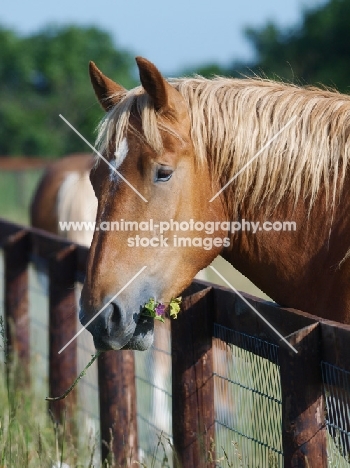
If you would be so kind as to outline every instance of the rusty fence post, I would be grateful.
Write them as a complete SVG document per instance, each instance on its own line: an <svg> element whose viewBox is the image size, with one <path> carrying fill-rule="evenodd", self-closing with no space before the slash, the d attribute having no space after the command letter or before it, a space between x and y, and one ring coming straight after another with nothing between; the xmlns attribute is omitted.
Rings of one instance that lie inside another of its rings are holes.
<svg viewBox="0 0 350 468"><path fill-rule="evenodd" d="M171 320L172 338L172 396L173 436L175 451L175 467L187 468L200 467L215 467L214 463L210 457L211 448L214 442L215 430L213 359L212 343L213 327L213 309L211 288L207 288L184 298L182 305L182 311L176 320Z"/></svg>
<svg viewBox="0 0 350 468"><path fill-rule="evenodd" d="M107 459L114 461L111 466L130 466L126 464L131 460L136 462L138 458L137 445L138 447L136 404L135 367L134 352L130 350L122 350L118 351L108 351L101 354L98 359L98 377L100 408L101 446L102 462Z"/></svg>
<svg viewBox="0 0 350 468"><path fill-rule="evenodd" d="M320 323L315 323L293 333L285 338L298 350L297 354L284 344L280 345L279 354L282 394L282 438L284 458L284 468L305 468L312 467L327 468L326 437L325 417L321 370Z"/></svg>
<svg viewBox="0 0 350 468"><path fill-rule="evenodd" d="M4 266L5 270L4 287L5 303L4 316L6 327L6 340L7 338L6 353L11 356L13 352L19 360L20 368L23 372L20 377L20 381L24 378L25 384L28 384L30 377L30 339L28 297L28 270L30 247L30 234L24 230L10 236L4 246Z"/></svg>
<svg viewBox="0 0 350 468"><path fill-rule="evenodd" d="M75 339L65 350L60 353L59 352L75 335L77 331L77 310L74 286L76 266L76 247L72 245L65 248L56 253L52 254L49 258L49 376L49 392L50 396L59 396L67 390L77 376L77 340ZM74 426L72 419L76 405L77 397L74 389L66 399L54 402L50 402L50 408L56 420L62 423L65 416L68 423L67 427L71 430Z"/></svg>

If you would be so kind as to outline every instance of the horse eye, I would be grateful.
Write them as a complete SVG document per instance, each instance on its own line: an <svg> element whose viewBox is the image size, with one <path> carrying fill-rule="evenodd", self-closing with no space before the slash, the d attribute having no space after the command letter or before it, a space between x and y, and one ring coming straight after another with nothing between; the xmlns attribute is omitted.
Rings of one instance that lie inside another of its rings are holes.
<svg viewBox="0 0 350 468"><path fill-rule="evenodd" d="M156 171L155 182L164 182L168 181L171 177L173 173L173 169L167 166L162 166L162 165L158 167Z"/></svg>

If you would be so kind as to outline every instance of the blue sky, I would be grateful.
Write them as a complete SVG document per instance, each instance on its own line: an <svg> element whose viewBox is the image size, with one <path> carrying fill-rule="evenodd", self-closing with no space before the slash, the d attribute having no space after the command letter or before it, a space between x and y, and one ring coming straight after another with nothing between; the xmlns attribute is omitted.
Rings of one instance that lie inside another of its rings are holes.
<svg viewBox="0 0 350 468"><path fill-rule="evenodd" d="M235 0L174 0L170 1L152 0L126 0L122 2L115 0L100 0L93 2L82 0L63 0L52 2L41 0L17 0L7 1L3 0L0 9L0 24L13 28L21 33L31 33L50 23L62 24L73 23L98 26L110 32L113 36L117 45L127 49L135 55L141 55L151 60L166 74L175 74L185 68L214 61L224 65L235 59L252 59L253 52L243 35L244 26L262 26L270 19L282 26L295 25L300 20L302 9L322 3L322 0L244 0L239 2Z"/></svg>

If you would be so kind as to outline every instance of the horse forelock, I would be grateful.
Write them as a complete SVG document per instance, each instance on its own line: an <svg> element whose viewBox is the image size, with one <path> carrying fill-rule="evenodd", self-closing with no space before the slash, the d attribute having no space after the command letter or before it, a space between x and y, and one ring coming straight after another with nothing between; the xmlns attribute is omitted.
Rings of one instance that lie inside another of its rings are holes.
<svg viewBox="0 0 350 468"><path fill-rule="evenodd" d="M343 184L350 157L350 96L315 88L305 88L266 80L217 78L210 80L200 77L168 80L170 84L179 91L187 104L191 122L191 136L197 162L210 164L212 178L222 185L240 173L225 193L230 212L235 213L243 201L250 210L263 205L270 208L276 206L286 194L292 196L296 203L301 197L307 199L311 208L321 188L325 191L327 201L334 204ZM97 142L99 151L104 152L112 140L114 148L118 147L130 126L129 122L132 109L136 108L142 123L142 132L132 127L131 132L159 153L163 151L161 131L168 131L181 140L180 136L169 127L161 124L150 98L140 86L126 93L117 106L107 113L99 127ZM283 129L295 115L295 121ZM270 142L279 131L279 136Z"/></svg>
<svg viewBox="0 0 350 468"><path fill-rule="evenodd" d="M158 153L163 152L163 145L156 114L150 97L144 91L142 87L137 87L127 92L121 99L118 104L107 113L98 126L98 133L96 141L96 147L101 154L105 153L111 144L113 148L119 148L128 130L142 141L148 144ZM142 132L130 124L130 118L131 114L134 109L141 118L142 126ZM123 162L118 160L118 154L117 150L114 154L116 158L116 168Z"/></svg>

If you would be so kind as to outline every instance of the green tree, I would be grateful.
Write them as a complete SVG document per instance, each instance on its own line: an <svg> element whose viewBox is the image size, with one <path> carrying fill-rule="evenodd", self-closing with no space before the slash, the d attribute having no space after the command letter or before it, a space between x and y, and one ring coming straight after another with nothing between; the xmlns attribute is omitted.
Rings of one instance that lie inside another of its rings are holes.
<svg viewBox="0 0 350 468"><path fill-rule="evenodd" d="M340 91L349 93L350 89L350 4L349 0L332 0L327 3L315 8L304 10L302 20L299 26L282 30L273 23L269 23L263 27L256 29L246 28L246 36L253 46L257 55L257 61L246 65L246 69L250 69L259 75L305 84L313 84L334 87ZM234 65L230 71L241 68Z"/></svg>
<svg viewBox="0 0 350 468"><path fill-rule="evenodd" d="M194 71L208 77L215 75L231 76L238 77L254 75L301 84L310 84L335 88L342 92L350 93L350 0L330 0L313 8L304 9L301 20L298 25L283 29L270 22L260 28L247 27L244 34L255 50L256 58L249 62L242 62L234 61L225 68L214 63L205 64Z"/></svg>
<svg viewBox="0 0 350 468"><path fill-rule="evenodd" d="M81 151L90 151L85 143L58 117L60 113L90 141L94 141L94 129L103 114L95 98L89 81L88 70L88 61L93 60L107 74L126 87L134 86L133 74L135 69L133 57L129 53L117 49L108 33L94 27L79 27L75 26L55 27L48 27L36 34L26 37L20 37L10 30L0 28L0 48L2 55L0 66L0 154L7 155L16 154L42 156L56 156Z"/></svg>

